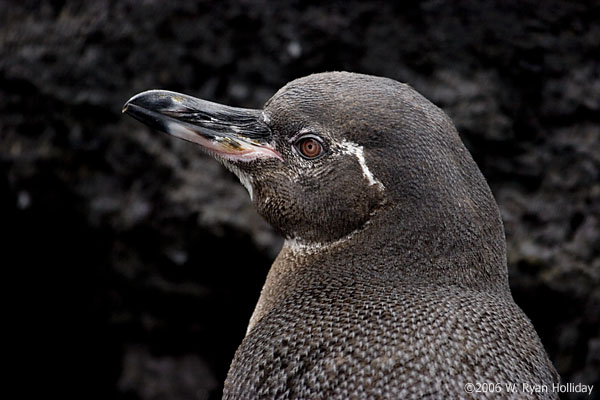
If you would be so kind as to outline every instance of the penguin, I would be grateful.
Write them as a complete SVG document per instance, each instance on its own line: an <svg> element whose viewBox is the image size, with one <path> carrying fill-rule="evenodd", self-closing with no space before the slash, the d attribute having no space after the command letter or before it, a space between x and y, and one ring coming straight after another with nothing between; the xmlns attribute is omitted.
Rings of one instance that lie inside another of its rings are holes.
<svg viewBox="0 0 600 400"><path fill-rule="evenodd" d="M235 173L246 188L257 211L286 239L271 268L244 338L233 359L224 386L223 399L333 399L558 398L551 388L560 380L530 320L514 302L509 288L504 230L498 207L484 178L447 115L410 86L391 79L347 72L326 72L297 79L284 86L259 110L229 107L170 91L152 90L135 95L124 105L123 112L157 129L199 145Z"/></svg>

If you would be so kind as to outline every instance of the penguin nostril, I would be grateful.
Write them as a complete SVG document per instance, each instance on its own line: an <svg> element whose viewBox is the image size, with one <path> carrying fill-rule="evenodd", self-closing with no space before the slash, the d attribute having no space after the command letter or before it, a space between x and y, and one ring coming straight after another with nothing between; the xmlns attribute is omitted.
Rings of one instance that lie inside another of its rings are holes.
<svg viewBox="0 0 600 400"><path fill-rule="evenodd" d="M301 155L302 156L307 159L314 159L320 156L323 152L323 147L321 143L317 139L313 137L304 137L295 142L295 146Z"/></svg>

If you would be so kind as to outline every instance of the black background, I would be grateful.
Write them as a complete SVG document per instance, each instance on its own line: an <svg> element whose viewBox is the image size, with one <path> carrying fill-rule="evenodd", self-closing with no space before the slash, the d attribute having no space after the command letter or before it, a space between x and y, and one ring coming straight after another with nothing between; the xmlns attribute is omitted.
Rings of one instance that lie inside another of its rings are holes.
<svg viewBox="0 0 600 400"><path fill-rule="evenodd" d="M153 87L174 90L230 105L259 108L285 82L314 72L344 70L390 77L410 84L449 113L489 182L501 208L507 234L511 286L517 302L531 318L564 382L598 384L600 365L600 65L600 9L598 1L489 1L321 2L100 0L85 2L0 1L0 224L5 313L6 346L12 356L6 362L24 399L31 392L90 399L217 399L233 352L241 340L269 266L282 242L253 211L246 192L234 177L192 145L152 131L120 113L122 105L133 94Z"/></svg>

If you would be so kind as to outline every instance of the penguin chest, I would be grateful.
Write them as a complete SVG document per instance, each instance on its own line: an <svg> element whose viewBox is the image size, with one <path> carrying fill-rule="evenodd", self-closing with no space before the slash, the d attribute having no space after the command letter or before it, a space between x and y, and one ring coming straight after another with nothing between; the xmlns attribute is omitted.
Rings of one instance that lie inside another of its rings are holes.
<svg viewBox="0 0 600 400"><path fill-rule="evenodd" d="M421 291L367 290L354 288L351 296L341 296L339 291L335 293L322 292L307 297L307 293L280 304L262 318L244 340L235 356L225 386L225 398L304 398L319 399L381 398L462 397L466 383L502 380L509 382L553 381L552 372L545 365L546 358L535 333L524 316L508 305L493 299L449 296L445 293ZM511 323L514 329L506 329Z"/></svg>

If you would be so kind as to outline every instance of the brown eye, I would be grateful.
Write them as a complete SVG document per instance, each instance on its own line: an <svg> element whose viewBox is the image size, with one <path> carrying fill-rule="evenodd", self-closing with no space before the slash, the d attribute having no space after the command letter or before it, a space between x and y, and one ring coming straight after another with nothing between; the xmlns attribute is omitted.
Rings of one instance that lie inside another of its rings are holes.
<svg viewBox="0 0 600 400"><path fill-rule="evenodd" d="M307 159L313 159L319 157L323 152L323 146L316 138L310 137L305 137L298 140L295 144L296 147L302 156Z"/></svg>

